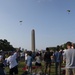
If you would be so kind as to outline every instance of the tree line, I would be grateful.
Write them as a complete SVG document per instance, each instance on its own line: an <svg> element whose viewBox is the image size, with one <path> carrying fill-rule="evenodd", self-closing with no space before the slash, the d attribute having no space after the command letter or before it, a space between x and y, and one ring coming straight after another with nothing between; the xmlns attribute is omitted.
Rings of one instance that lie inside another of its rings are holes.
<svg viewBox="0 0 75 75"><path fill-rule="evenodd" d="M16 49L9 43L11 42L9 42L5 39L0 39L0 51L12 51Z"/></svg>
<svg viewBox="0 0 75 75"><path fill-rule="evenodd" d="M17 48L12 47L14 46L9 43L11 42L9 42L5 39L0 39L0 52L1 50L4 51L13 51ZM57 45L56 47L45 47L50 49L49 50L57 51L56 50L56 49L61 50L67 49L66 48L66 43L65 43L61 45ZM73 43L74 49L75 47L75 43Z"/></svg>
<svg viewBox="0 0 75 75"><path fill-rule="evenodd" d="M50 49L49 50L57 51L56 50L56 49L61 50L67 49L67 47L66 43L65 43L61 45L57 45L56 47L45 47ZM75 43L73 43L73 47L75 48Z"/></svg>

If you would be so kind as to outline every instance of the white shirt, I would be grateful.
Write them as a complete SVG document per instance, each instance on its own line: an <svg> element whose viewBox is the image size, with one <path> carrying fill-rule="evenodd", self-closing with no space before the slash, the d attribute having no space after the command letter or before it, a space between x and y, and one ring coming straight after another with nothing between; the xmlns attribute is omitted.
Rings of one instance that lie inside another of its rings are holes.
<svg viewBox="0 0 75 75"><path fill-rule="evenodd" d="M65 53L64 51L63 57L64 61L66 58L66 68L75 68L75 49L67 49Z"/></svg>
<svg viewBox="0 0 75 75"><path fill-rule="evenodd" d="M9 67L10 69L18 65L17 60L16 62L16 57L13 55L9 56L7 59L7 63L9 63Z"/></svg>
<svg viewBox="0 0 75 75"><path fill-rule="evenodd" d="M16 51L13 55L17 58L17 53Z"/></svg>
<svg viewBox="0 0 75 75"><path fill-rule="evenodd" d="M41 61L40 56L36 56L36 61L37 63L41 63Z"/></svg>
<svg viewBox="0 0 75 75"><path fill-rule="evenodd" d="M25 53L25 60L27 60L27 53Z"/></svg>

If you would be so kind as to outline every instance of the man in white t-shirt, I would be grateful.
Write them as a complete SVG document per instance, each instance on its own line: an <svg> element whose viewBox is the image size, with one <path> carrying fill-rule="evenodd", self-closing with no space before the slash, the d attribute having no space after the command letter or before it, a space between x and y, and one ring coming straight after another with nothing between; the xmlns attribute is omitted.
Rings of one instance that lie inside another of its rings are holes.
<svg viewBox="0 0 75 75"><path fill-rule="evenodd" d="M63 53L63 60L66 61L66 74L64 75L75 75L75 49L73 48L72 47L72 42L67 42L66 44L67 46L67 48L66 52Z"/></svg>
<svg viewBox="0 0 75 75"><path fill-rule="evenodd" d="M16 58L10 51L9 56L7 59L7 63L9 64L9 70L10 68L9 72L9 75L13 75L13 73L16 75L18 75L18 64L16 60Z"/></svg>

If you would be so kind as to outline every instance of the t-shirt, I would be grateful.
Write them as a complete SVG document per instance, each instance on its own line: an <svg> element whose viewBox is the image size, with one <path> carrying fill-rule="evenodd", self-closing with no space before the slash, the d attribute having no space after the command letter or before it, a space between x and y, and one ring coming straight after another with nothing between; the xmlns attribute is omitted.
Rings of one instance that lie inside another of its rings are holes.
<svg viewBox="0 0 75 75"><path fill-rule="evenodd" d="M51 62L51 53L50 52L46 52L44 56L44 61L47 62Z"/></svg>
<svg viewBox="0 0 75 75"><path fill-rule="evenodd" d="M35 58L37 63L41 63L41 61L40 56L36 56Z"/></svg>
<svg viewBox="0 0 75 75"><path fill-rule="evenodd" d="M25 60L27 60L27 53L25 53Z"/></svg>
<svg viewBox="0 0 75 75"><path fill-rule="evenodd" d="M62 59L61 58L62 54L60 52L56 51L54 54L54 61L57 62L61 62Z"/></svg>
<svg viewBox="0 0 75 75"><path fill-rule="evenodd" d="M10 69L18 65L17 60L16 62L16 57L13 55L9 56L7 59L7 63L9 63L9 67Z"/></svg>
<svg viewBox="0 0 75 75"><path fill-rule="evenodd" d="M66 59L66 68L75 68L75 49L67 49L63 54L63 59Z"/></svg>
<svg viewBox="0 0 75 75"><path fill-rule="evenodd" d="M29 56L27 58L27 66L31 67L32 65L32 58L33 57Z"/></svg>
<svg viewBox="0 0 75 75"><path fill-rule="evenodd" d="M17 58L17 52L16 52L12 55L15 55L13 56Z"/></svg>

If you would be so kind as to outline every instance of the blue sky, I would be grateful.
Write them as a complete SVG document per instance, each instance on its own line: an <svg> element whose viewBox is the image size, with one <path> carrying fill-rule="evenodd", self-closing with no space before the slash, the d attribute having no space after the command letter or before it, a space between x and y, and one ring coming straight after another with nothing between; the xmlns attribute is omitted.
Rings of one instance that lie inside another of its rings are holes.
<svg viewBox="0 0 75 75"><path fill-rule="evenodd" d="M60 45L68 41L70 41L75 42L75 0L0 0L0 39L7 39L10 43L11 44L15 47L20 47L31 50L31 30L34 29L35 29L36 44L36 48L39 49L45 49L46 47L50 47ZM20 24L19 20L23 22ZM67 12L67 10L70 10L70 12Z"/></svg>

